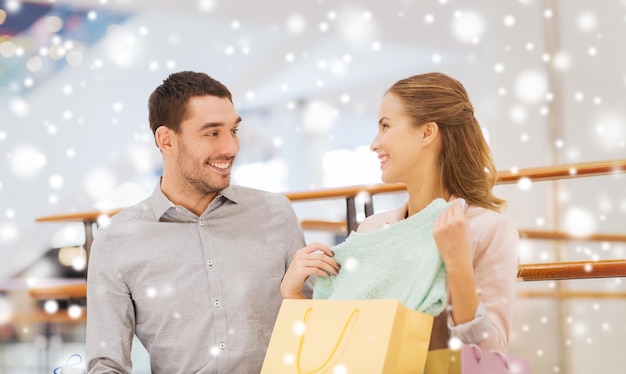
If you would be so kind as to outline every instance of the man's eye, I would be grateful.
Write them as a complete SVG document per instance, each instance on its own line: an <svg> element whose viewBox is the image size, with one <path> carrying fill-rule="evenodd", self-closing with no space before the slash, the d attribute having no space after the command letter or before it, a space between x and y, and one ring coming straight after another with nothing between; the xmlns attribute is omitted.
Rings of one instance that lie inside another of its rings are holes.
<svg viewBox="0 0 626 374"><path fill-rule="evenodd" d="M207 136L213 137L218 135L219 133L216 131L211 132L207 133Z"/></svg>
<svg viewBox="0 0 626 374"><path fill-rule="evenodd" d="M236 128L232 130L232 133L236 135L236 133L237 135L240 129L238 128Z"/></svg>

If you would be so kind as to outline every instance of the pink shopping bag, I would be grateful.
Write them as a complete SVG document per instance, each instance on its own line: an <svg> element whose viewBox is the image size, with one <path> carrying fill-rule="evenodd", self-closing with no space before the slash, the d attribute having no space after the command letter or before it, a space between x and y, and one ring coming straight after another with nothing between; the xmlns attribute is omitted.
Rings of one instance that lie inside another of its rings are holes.
<svg viewBox="0 0 626 374"><path fill-rule="evenodd" d="M481 350L477 345L462 345L460 349L456 350L450 349L444 349L429 351L427 357L425 374L531 374L531 366L529 361L521 358L503 354L497 351L487 351Z"/></svg>

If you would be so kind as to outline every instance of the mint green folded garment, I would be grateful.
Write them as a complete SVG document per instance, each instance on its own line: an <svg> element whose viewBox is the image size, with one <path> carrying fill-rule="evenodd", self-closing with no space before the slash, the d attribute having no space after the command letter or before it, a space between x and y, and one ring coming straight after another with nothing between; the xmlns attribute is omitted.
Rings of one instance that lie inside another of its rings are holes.
<svg viewBox="0 0 626 374"><path fill-rule="evenodd" d="M398 300L409 308L436 316L444 310L447 302L446 279L446 270L437 248L432 234L434 223L442 212L452 204L442 199L436 199L420 212L404 220L374 231L362 233L352 232L344 242L332 248L336 260L341 266L339 274L328 277L317 277L313 295L313 299L393 299Z"/></svg>

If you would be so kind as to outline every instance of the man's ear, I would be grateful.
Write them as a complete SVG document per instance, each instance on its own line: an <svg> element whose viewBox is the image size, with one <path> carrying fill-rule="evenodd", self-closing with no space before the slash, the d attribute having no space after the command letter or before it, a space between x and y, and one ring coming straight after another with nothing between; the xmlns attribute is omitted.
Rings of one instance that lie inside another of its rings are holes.
<svg viewBox="0 0 626 374"><path fill-rule="evenodd" d="M155 140L158 147L162 152L165 152L172 149L173 143L173 131L166 126L161 126L156 129L155 134Z"/></svg>
<svg viewBox="0 0 626 374"><path fill-rule="evenodd" d="M439 131L438 124L435 122L428 122L424 124L423 123L422 139L423 145L426 146L432 143L437 139Z"/></svg>

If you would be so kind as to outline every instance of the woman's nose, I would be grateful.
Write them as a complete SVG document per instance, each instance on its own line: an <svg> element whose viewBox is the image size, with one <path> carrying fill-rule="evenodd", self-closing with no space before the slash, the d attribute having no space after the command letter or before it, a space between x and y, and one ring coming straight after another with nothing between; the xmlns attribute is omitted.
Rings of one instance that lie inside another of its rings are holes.
<svg viewBox="0 0 626 374"><path fill-rule="evenodd" d="M374 152L377 152L379 148L379 136L377 135L373 140L371 144L370 145L370 150Z"/></svg>

